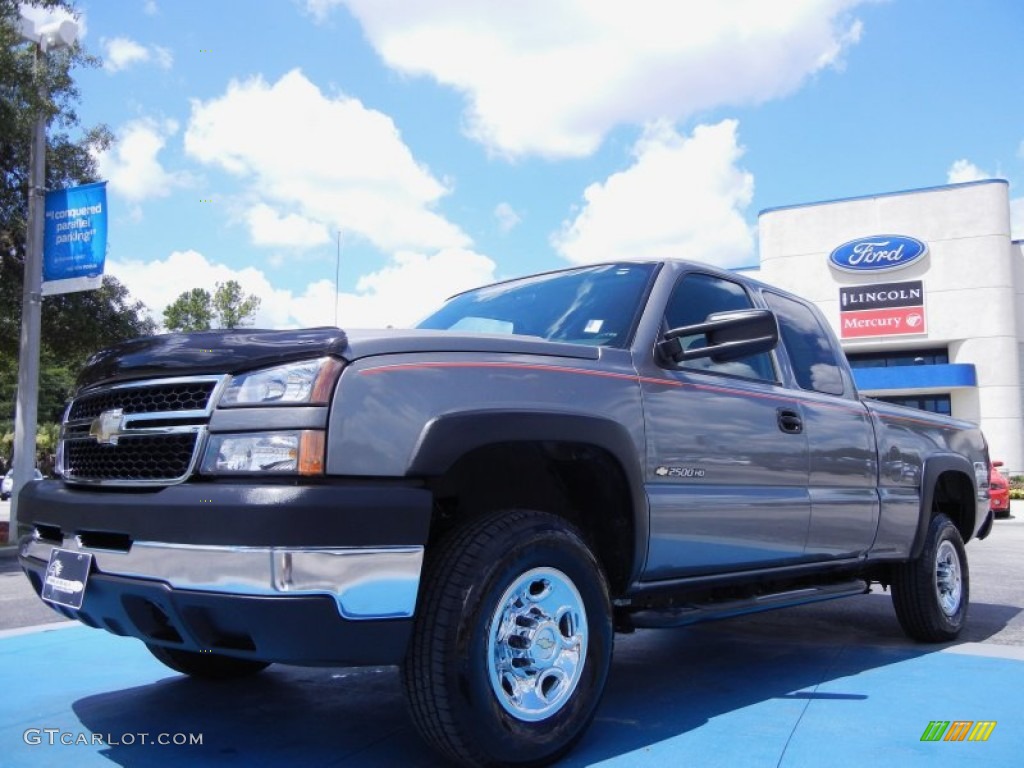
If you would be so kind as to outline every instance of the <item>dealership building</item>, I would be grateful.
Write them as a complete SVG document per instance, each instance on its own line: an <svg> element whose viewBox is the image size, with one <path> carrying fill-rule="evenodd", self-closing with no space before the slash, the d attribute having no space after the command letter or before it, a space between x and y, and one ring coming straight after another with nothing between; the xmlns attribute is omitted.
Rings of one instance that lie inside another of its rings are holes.
<svg viewBox="0 0 1024 768"><path fill-rule="evenodd" d="M979 423L989 443L991 457L1013 473L1024 470L1024 392L1022 372L1024 333L1024 242L1011 239L1008 182L990 180L769 209L759 215L760 268L744 272L815 302L832 325L854 369L861 393Z"/></svg>

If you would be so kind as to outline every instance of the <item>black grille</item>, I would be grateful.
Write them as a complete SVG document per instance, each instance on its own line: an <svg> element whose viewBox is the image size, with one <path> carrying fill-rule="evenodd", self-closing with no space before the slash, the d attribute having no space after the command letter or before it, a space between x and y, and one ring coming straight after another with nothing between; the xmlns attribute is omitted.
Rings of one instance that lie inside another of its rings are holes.
<svg viewBox="0 0 1024 768"><path fill-rule="evenodd" d="M183 478L188 471L196 445L197 433L131 437L121 437L116 445L101 445L90 439L65 441L64 449L65 474L72 480L170 481Z"/></svg>
<svg viewBox="0 0 1024 768"><path fill-rule="evenodd" d="M145 386L116 388L84 395L75 400L68 415L68 421L72 421L95 418L105 411L120 408L124 414L132 414L204 410L216 385L216 381L192 381L167 384L154 384Z"/></svg>

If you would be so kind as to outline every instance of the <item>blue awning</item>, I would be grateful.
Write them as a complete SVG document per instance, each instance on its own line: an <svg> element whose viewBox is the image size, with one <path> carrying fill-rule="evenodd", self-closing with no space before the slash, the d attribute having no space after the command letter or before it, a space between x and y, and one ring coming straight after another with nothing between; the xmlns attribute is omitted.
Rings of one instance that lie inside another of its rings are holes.
<svg viewBox="0 0 1024 768"><path fill-rule="evenodd" d="M974 364L940 364L936 365L924 365L854 368L853 373L857 388L864 392L874 391L925 390L944 390L977 386L977 376Z"/></svg>

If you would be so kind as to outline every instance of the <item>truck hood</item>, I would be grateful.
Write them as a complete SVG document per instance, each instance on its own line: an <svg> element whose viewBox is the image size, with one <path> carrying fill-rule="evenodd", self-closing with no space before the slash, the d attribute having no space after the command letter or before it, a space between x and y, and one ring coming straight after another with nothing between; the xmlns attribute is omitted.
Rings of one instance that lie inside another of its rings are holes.
<svg viewBox="0 0 1024 768"><path fill-rule="evenodd" d="M326 356L341 357L350 361L365 357L402 353L470 352L538 355L597 360L600 352L595 347L547 341L538 338L487 334L468 334L427 330L354 330L349 333L333 326L299 330L240 330L166 334L133 339L98 353L89 360L78 379L79 388L105 383L143 378L211 374L233 374L266 366Z"/></svg>

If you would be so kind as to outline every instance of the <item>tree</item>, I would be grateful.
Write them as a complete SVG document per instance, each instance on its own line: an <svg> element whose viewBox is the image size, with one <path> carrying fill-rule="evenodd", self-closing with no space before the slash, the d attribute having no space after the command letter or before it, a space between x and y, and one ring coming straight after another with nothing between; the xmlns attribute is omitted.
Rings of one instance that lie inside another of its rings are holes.
<svg viewBox="0 0 1024 768"><path fill-rule="evenodd" d="M201 288L194 288L179 295L175 301L164 309L163 315L165 328L170 331L179 331L186 332L206 330L210 329L213 320L212 299L208 291Z"/></svg>
<svg viewBox="0 0 1024 768"><path fill-rule="evenodd" d="M37 68L33 48L22 40L17 27L20 17L18 0L0 0L0 154L0 291L0 300L8 300L13 276L17 278L17 297L20 298L21 274L24 257L28 202L29 158L32 130L39 112L43 112L51 129L47 135L46 187L57 189L96 180L95 154L109 148L114 137L105 124L82 130L76 108L80 95L70 72L77 66L97 67L101 60L90 55L77 43L71 48L51 51ZM62 0L38 0L33 4L49 8L59 8L74 14L74 5ZM44 80L47 99L41 102L36 75ZM71 130L78 134L76 138L69 136Z"/></svg>
<svg viewBox="0 0 1024 768"><path fill-rule="evenodd" d="M51 51L37 66L32 46L21 40L18 28L19 0L0 0L0 308L0 433L5 436L10 430L16 396L28 206L29 160L32 130L41 109L47 120L46 188L58 189L97 181L96 154L109 148L114 138L105 125L82 129L76 110L80 95L71 73L75 67L97 67L101 60L88 54L81 46ZM38 419L41 434L52 434L52 423L58 420L80 369L90 354L113 343L155 331L142 303L132 302L125 287L108 275L99 290L48 297L43 300ZM33 0L34 5L76 13L73 4L64 0ZM0 458L9 460L10 440L0 439ZM37 76L44 79L45 100L41 100ZM40 448L52 453L43 440Z"/></svg>
<svg viewBox="0 0 1024 768"><path fill-rule="evenodd" d="M104 276L101 289L45 297L42 312L42 337L37 418L40 425L60 420L65 404L73 393L78 372L93 353L122 341L154 333L156 327L142 302L132 302L127 289L112 276ZM0 432L13 420L17 391L18 337L0 333ZM20 296L16 306L20 308Z"/></svg>
<svg viewBox="0 0 1024 768"><path fill-rule="evenodd" d="M241 285L236 281L230 280L223 284L217 282L213 295L201 288L194 288L179 295L176 300L164 310L164 325L167 330L187 332L212 329L215 320L217 328L230 329L251 325L261 303L260 299L253 295L243 296Z"/></svg>
<svg viewBox="0 0 1024 768"><path fill-rule="evenodd" d="M232 329L253 324L255 315L261 304L261 300L254 295L243 296L241 287L237 281L230 280L225 284L217 284L213 299L213 305L220 328Z"/></svg>
<svg viewBox="0 0 1024 768"><path fill-rule="evenodd" d="M44 300L42 316L42 334L45 346L57 359L81 364L92 354L99 350L129 339L154 333L157 325L149 318L147 308L141 301L133 301L127 288L113 276L104 275L100 289L51 296Z"/></svg>

